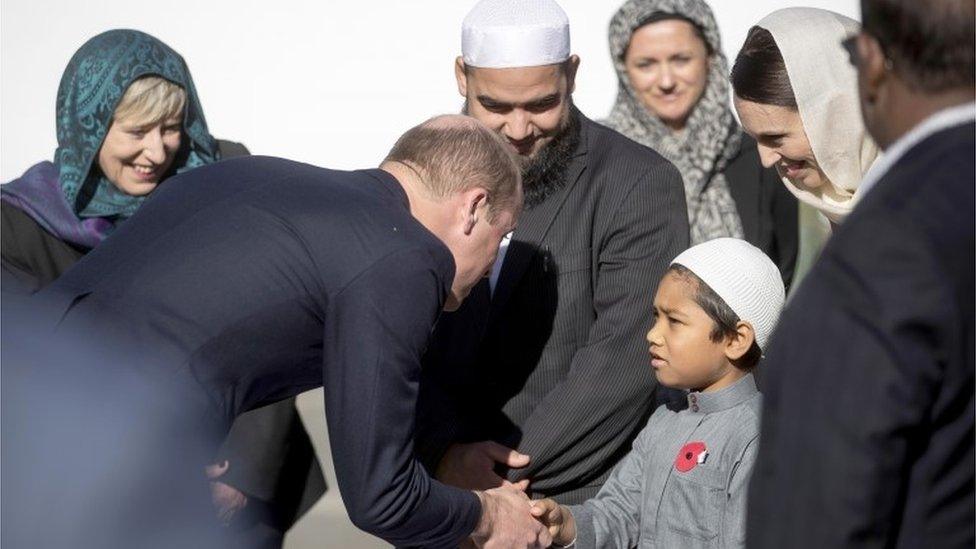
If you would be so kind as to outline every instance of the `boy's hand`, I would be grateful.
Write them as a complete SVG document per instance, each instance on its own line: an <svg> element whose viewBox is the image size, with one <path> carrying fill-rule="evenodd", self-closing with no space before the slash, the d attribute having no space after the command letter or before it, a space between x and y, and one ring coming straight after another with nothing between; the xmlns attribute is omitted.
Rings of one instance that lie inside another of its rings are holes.
<svg viewBox="0 0 976 549"><path fill-rule="evenodd" d="M534 501L530 511L531 515L541 522L546 525L552 538L553 543L559 545L567 545L573 542L576 537L575 521L571 512L565 507L550 499Z"/></svg>

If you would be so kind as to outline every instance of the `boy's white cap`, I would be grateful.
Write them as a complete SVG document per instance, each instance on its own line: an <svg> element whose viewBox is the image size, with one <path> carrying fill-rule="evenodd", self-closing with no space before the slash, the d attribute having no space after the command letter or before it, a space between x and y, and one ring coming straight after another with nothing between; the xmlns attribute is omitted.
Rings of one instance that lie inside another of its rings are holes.
<svg viewBox="0 0 976 549"><path fill-rule="evenodd" d="M506 68L539 66L564 62L570 55L569 19L562 8L553 0L480 0L464 18L462 29L462 54L464 62L468 66L486 68Z"/></svg>
<svg viewBox="0 0 976 549"><path fill-rule="evenodd" d="M785 300L785 291L780 272L774 263L759 249L743 240L734 238L718 238L694 246L678 255L670 264L679 264L690 270L711 288L736 314L740 320L748 322L752 325L757 345L763 350L777 322Z"/></svg>

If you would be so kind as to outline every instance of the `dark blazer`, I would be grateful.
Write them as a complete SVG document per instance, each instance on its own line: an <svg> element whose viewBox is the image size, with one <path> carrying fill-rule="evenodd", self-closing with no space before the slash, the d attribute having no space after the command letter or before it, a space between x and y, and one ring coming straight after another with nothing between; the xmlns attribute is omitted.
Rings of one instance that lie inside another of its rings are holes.
<svg viewBox="0 0 976 549"><path fill-rule="evenodd" d="M829 242L784 313L767 355L761 443L749 493L748 546L757 548L934 547L972 547L974 543L974 390L974 301L974 247L976 126L970 122L933 134L906 152L866 195Z"/></svg>
<svg viewBox="0 0 976 549"><path fill-rule="evenodd" d="M795 268L798 249L798 201L786 188L775 169L762 168L755 140L742 132L739 153L727 166L724 173L741 220L745 239L766 253L779 268L785 287L789 290Z"/></svg>
<svg viewBox="0 0 976 549"><path fill-rule="evenodd" d="M50 284L81 258L89 250L77 248L47 232L30 215L3 200L0 204L0 271L3 292L9 294L31 294Z"/></svg>
<svg viewBox="0 0 976 549"><path fill-rule="evenodd" d="M531 478L533 491L571 504L595 495L610 469L626 452L651 411L656 382L649 365L645 335L652 321L651 305L658 282L672 259L688 245L688 224L682 182L675 167L654 152L574 112L581 120L581 138L562 188L536 207L523 212L509 247L493 295L489 298L487 280L476 288L458 311L442 316L426 356L418 432L423 460L433 470L449 443L493 439L532 456L528 468L508 472L509 479Z"/></svg>
<svg viewBox="0 0 976 549"><path fill-rule="evenodd" d="M250 497L248 513L240 517L235 526L248 522L262 523L260 539L282 538L286 530L326 492L326 482L309 437L305 430L292 398L238 416L213 461L228 460L230 468L220 481L239 489ZM34 293L56 280L90 250L76 247L45 231L32 217L4 201L0 217L2 249L3 292ZM250 154L245 145L219 139L220 157L226 159ZM249 528L243 532L241 543L249 542L248 537L254 537L253 531ZM261 541L262 546L275 545Z"/></svg>
<svg viewBox="0 0 976 549"><path fill-rule="evenodd" d="M339 172L268 157L247 157L201 167L169 179L126 223L39 296L63 318L62 331L118 330L126 341L139 341L149 362L141 367L144 374L184 381L188 402L209 402L199 420L226 419L324 384L327 417L338 481L348 512L355 525L392 543L434 547L455 546L474 529L482 509L475 494L433 483L413 456L414 414L421 355L455 274L450 250L411 216L405 192L393 176L381 170Z"/></svg>

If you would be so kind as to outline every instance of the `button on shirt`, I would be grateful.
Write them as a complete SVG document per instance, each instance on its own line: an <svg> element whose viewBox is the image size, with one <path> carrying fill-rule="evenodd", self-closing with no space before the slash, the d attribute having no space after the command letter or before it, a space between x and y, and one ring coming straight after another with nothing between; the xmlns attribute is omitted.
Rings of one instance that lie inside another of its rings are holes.
<svg viewBox="0 0 976 549"><path fill-rule="evenodd" d="M688 393L686 407L676 410L663 406L658 408L633 444L632 450L618 465L597 495L582 505L569 507L576 521L578 548L603 548L630 547L667 549L676 548L744 547L746 489L757 449L761 398L752 375L748 374L729 387L712 393Z"/></svg>

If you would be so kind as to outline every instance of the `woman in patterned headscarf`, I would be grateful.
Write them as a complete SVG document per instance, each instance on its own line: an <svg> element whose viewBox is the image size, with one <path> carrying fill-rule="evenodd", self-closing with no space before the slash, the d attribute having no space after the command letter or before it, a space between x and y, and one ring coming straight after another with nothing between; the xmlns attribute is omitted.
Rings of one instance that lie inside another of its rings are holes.
<svg viewBox="0 0 976 549"><path fill-rule="evenodd" d="M609 27L610 48L619 83L617 100L605 124L636 141L657 151L675 164L682 174L685 186L692 245L719 237L744 238L760 248L776 262L786 284L791 280L797 250L797 218L795 201L782 187L775 172L761 167L754 141L743 133L733 117L729 100L726 60L722 52L718 28L709 5L700 0L628 0L614 16Z"/></svg>
<svg viewBox="0 0 976 549"><path fill-rule="evenodd" d="M86 252L100 243L119 223L133 214L157 185L173 174L218 160L217 142L210 134L189 72L183 58L162 42L140 31L112 30L90 39L72 57L61 79L57 97L56 122L58 145L53 162L45 161L32 166L21 178L0 187L2 206L2 264L6 292L14 285L32 293L52 281Z"/></svg>
<svg viewBox="0 0 976 549"><path fill-rule="evenodd" d="M158 39L135 30L112 30L91 38L73 56L62 77L57 95L56 120L58 145L53 162L45 161L32 166L21 178L0 186L0 230L3 292L32 293L46 286L107 237L118 224L131 217L150 194L171 175L227 157L248 153L241 144L215 140L209 132L190 74L182 57ZM221 520L233 524L235 546L280 547L286 529L325 492L325 481L292 399L250 412L237 419L216 457L223 462L206 467L213 499Z"/></svg>

